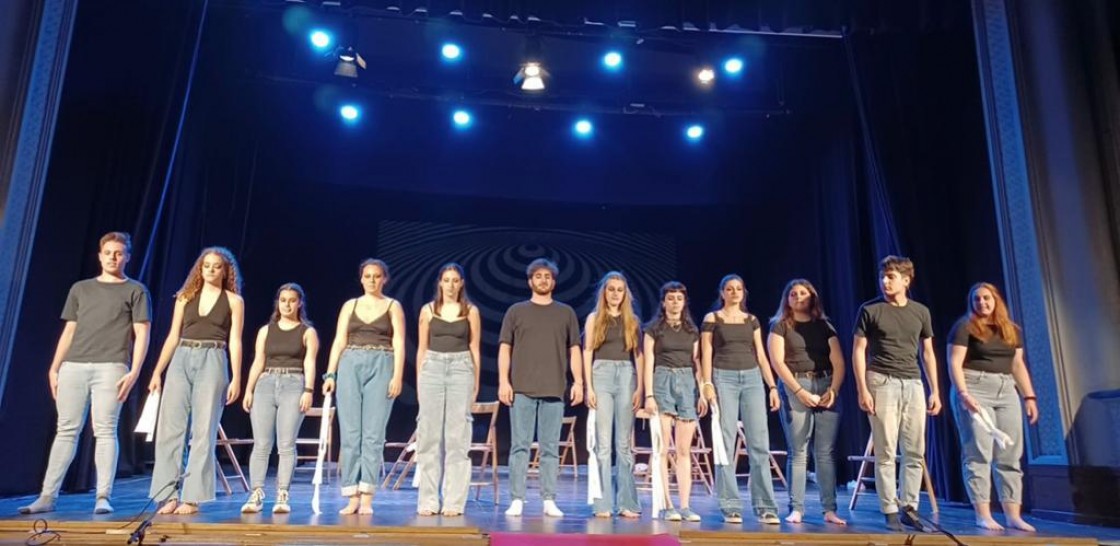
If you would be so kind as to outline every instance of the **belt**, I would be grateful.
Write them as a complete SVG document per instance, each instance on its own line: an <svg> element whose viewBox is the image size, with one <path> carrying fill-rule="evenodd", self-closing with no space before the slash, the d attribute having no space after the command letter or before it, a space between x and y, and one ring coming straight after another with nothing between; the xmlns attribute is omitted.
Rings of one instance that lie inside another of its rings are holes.
<svg viewBox="0 0 1120 546"><path fill-rule="evenodd" d="M262 373L269 374L298 374L302 375L305 371L301 368L265 368Z"/></svg>
<svg viewBox="0 0 1120 546"><path fill-rule="evenodd" d="M182 339L178 342L180 347L197 348L206 348L225 349L227 345L226 341L214 340L198 340Z"/></svg>
<svg viewBox="0 0 1120 546"><path fill-rule="evenodd" d="M393 351L393 347L388 345L349 345L346 347L347 349L358 350L385 351Z"/></svg>
<svg viewBox="0 0 1120 546"><path fill-rule="evenodd" d="M795 372L791 372L795 378L807 378L811 379L818 378L824 378L831 377L834 373L830 370L828 371L817 371Z"/></svg>

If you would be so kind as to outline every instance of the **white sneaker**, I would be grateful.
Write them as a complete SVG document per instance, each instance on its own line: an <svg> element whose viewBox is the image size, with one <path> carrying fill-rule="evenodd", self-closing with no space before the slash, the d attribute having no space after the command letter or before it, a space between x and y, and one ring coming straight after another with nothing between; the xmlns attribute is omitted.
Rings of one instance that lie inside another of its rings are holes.
<svg viewBox="0 0 1120 546"><path fill-rule="evenodd" d="M253 490L249 498L241 508L241 513L246 514L250 514L259 513L262 509L265 496L263 489L258 488Z"/></svg>
<svg viewBox="0 0 1120 546"><path fill-rule="evenodd" d="M558 508L554 500L544 500L543 503L543 515L551 517L563 517L564 513Z"/></svg>
<svg viewBox="0 0 1120 546"><path fill-rule="evenodd" d="M272 511L275 514L286 514L291 512L291 508L289 502L289 490L280 490L276 501L274 504Z"/></svg>
<svg viewBox="0 0 1120 546"><path fill-rule="evenodd" d="M514 499L509 506L505 512L505 516L517 517L521 517L523 510L523 501L519 499Z"/></svg>

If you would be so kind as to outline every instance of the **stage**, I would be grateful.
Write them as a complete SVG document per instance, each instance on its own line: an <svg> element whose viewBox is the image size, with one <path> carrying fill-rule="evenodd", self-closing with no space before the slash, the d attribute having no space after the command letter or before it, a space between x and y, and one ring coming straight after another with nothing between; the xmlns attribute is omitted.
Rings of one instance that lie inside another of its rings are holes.
<svg viewBox="0 0 1120 546"><path fill-rule="evenodd" d="M461 546L515 544L568 544L601 545L615 544L782 545L819 544L858 545L955 544L946 536L936 533L908 535L887 533L873 495L861 496L858 508L850 513L846 509L850 494L840 492L841 515L849 520L847 527L820 524L817 491L810 485L807 501L811 522L798 525L764 526L747 517L742 525L723 524L716 501L699 483L694 490L692 508L705 519L699 523L674 523L651 520L647 513L640 520L596 519L582 500L586 494L586 477L574 480L569 471L561 474L558 503L566 517L543 518L535 480L530 479L525 517L508 519L503 513L508 500L503 489L499 505L492 504L489 489L482 491L481 501L469 501L464 517L420 517L415 512L416 491L412 489L378 491L372 516L341 516L336 513L343 504L335 486L323 486L323 515L311 514L309 472L298 471L292 493L292 514L274 516L270 513L272 490L263 514L243 515L238 511L247 496L236 484L233 496L220 491L217 500L203 505L198 516L157 516L148 530L145 544L261 544L397 544L404 545L457 544ZM25 544L37 519L46 519L47 527L61 536L53 543L76 544L123 544L142 519L131 522L147 502L148 481L145 477L118 480L113 500L117 512L106 516L92 516L93 494L62 495L56 512L35 516L19 516L16 509L32 500L31 496L0 499L0 544ZM941 511L935 521L965 544L972 546L994 544L1120 544L1120 529L1029 519L1038 529L1036 535L1014 531L989 532L973 527L970 507L941 501ZM786 502L786 491L777 490L779 506ZM41 544L52 536L46 533L30 544ZM648 491L639 493L648 512ZM742 480L744 498L750 495Z"/></svg>

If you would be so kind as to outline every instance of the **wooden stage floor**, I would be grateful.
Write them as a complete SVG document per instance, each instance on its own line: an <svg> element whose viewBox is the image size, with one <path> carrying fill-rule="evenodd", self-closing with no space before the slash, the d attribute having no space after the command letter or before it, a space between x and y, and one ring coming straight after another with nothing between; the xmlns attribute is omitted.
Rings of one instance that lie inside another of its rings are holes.
<svg viewBox="0 0 1120 546"><path fill-rule="evenodd" d="M309 472L298 471L292 493L292 514L273 516L267 500L264 514L242 516L238 510L247 496L236 484L233 496L220 491L216 501L204 504L196 516L157 516L147 533L147 544L215 544L389 544L412 545L447 544L488 546L492 532L550 535L551 543L567 538L571 544L594 544L596 537L624 535L648 538L652 535L670 535L684 544L713 545L734 544L951 545L956 543L941 534L889 534L884 527L873 494L860 497L860 505L850 514L846 508L849 494L840 492L841 514L849 520L848 526L823 525L819 520L820 507L816 491L810 484L807 501L810 522L798 525L765 526L753 521L749 507L743 525L724 524L716 500L701 486L694 488L692 508L704 518L701 523L674 523L652 520L648 513L638 520L592 518L589 506L580 501L586 498L586 477L572 478L570 470L562 472L558 487L558 504L565 513L563 518L543 518L536 479L530 479L525 515L519 519L503 516L509 495L501 489L498 505L493 504L490 489L483 489L480 501L470 501L463 518L423 517L415 513L416 492L412 489L378 491L374 504L374 516L339 516L336 511L344 504L334 485L323 485L323 515L311 514ZM17 508L33 500L27 496L0 499L0 544L41 544L54 537L52 544L124 544L138 524L130 522L146 505L149 481L145 478L118 479L113 500L116 512L105 516L92 515L93 493L63 495L55 512L33 516L18 515ZM1015 531L989 532L974 527L969 506L943 502L935 521L969 546L993 544L1120 544L1120 529L1029 519L1040 531L1034 535ZM46 527L59 535L42 534L27 543L37 519L45 520ZM788 500L785 491L779 488L777 495L780 507ZM648 512L648 491L640 493ZM638 537L621 543L641 543ZM742 489L743 497L749 499L749 490Z"/></svg>

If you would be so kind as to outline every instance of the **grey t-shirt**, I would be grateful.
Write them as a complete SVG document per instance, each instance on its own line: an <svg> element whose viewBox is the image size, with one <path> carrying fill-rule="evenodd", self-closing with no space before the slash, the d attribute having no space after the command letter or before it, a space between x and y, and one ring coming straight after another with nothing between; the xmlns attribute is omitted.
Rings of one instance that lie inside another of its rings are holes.
<svg viewBox="0 0 1120 546"><path fill-rule="evenodd" d="M77 325L71 345L63 361L95 363L130 363L133 337L132 324L150 321L150 300L147 288L143 284L131 279L118 283L102 282L94 278L80 281L71 286L61 317L64 321L75 321Z"/></svg>
<svg viewBox="0 0 1120 546"><path fill-rule="evenodd" d="M855 335L867 338L871 357L867 368L876 372L903 379L919 379L921 375L917 362L919 340L933 337L930 312L926 306L910 299L905 306L894 306L881 299L875 299L862 305L858 314L855 329Z"/></svg>
<svg viewBox="0 0 1120 546"><path fill-rule="evenodd" d="M580 334L578 320L574 310L568 305L554 301L546 306L524 301L512 305L504 316L498 342L512 345L511 384L516 393L536 398L552 397L563 398L567 385L567 367L569 363L569 352L572 347L580 347Z"/></svg>

